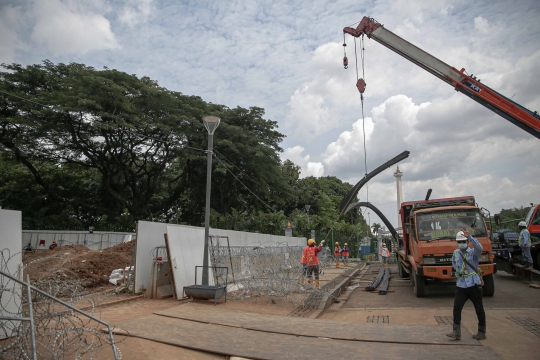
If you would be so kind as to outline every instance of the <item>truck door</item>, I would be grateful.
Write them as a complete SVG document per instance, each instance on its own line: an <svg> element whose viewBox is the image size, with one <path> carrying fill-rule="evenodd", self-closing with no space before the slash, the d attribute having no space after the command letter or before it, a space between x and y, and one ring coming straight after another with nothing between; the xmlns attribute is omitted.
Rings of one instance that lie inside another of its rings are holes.
<svg viewBox="0 0 540 360"><path fill-rule="evenodd" d="M536 205L535 207L532 207L525 221L528 225L528 229L531 235L535 236L540 237L540 205Z"/></svg>

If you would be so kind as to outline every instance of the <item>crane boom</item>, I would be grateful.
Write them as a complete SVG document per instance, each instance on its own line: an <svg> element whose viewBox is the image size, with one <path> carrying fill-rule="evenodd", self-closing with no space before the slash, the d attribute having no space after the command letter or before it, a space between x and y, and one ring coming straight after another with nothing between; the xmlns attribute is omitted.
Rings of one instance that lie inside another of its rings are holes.
<svg viewBox="0 0 540 360"><path fill-rule="evenodd" d="M405 40L387 29L375 20L365 16L356 28L347 27L343 28L344 33L357 37L365 35L407 59L455 88L455 90L461 92L482 105L488 108L540 140L540 117L537 112L533 112L529 110L485 85L475 78L465 74L465 69L458 70Z"/></svg>

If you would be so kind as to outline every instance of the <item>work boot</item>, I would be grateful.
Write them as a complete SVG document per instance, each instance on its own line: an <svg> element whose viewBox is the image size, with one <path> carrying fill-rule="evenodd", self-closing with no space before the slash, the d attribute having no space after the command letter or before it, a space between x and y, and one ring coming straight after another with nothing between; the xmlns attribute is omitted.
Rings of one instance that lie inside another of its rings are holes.
<svg viewBox="0 0 540 360"><path fill-rule="evenodd" d="M336 268L340 268L340 263L338 262L336 262Z"/></svg>
<svg viewBox="0 0 540 360"><path fill-rule="evenodd" d="M453 331L450 333L446 334L446 336L453 338L457 340L460 340L461 338L461 330L460 325L456 324L453 324Z"/></svg>
<svg viewBox="0 0 540 360"><path fill-rule="evenodd" d="M478 333L472 336L473 338L477 340L481 340L486 339L486 326L479 325L478 328Z"/></svg>
<svg viewBox="0 0 540 360"><path fill-rule="evenodd" d="M533 269L533 263L527 263L527 269Z"/></svg>
<svg viewBox="0 0 540 360"><path fill-rule="evenodd" d="M320 289L319 279L317 279L315 280L316 288L316 289Z"/></svg>
<svg viewBox="0 0 540 360"><path fill-rule="evenodd" d="M307 283L310 284L311 284L311 278L308 278Z"/></svg>

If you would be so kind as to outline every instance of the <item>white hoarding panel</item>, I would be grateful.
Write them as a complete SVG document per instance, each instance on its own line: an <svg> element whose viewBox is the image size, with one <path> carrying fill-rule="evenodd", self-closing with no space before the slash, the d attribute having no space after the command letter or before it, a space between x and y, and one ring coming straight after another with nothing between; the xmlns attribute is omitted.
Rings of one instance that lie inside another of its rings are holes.
<svg viewBox="0 0 540 360"><path fill-rule="evenodd" d="M21 279L22 265L22 249L21 245L22 237L22 220L20 211L4 210L0 209L0 270ZM1 277L0 282L1 287L0 292L0 313L5 316L18 317L22 316L21 311L21 293L22 289L19 284L5 277ZM11 332L19 325L17 322L0 320L5 331L0 332L0 339L12 336Z"/></svg>

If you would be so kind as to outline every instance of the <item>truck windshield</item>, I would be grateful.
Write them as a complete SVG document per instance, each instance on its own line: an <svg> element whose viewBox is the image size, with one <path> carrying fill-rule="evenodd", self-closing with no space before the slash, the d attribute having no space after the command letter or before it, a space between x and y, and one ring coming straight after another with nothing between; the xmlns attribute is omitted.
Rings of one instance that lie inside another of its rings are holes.
<svg viewBox="0 0 540 360"><path fill-rule="evenodd" d="M416 219L418 228L418 239L422 241L427 241L439 239L455 239L456 233L464 227L469 228L471 235L476 237L481 236L487 236L485 225L480 213L477 209L469 210L459 210L453 210L435 211L428 213L418 214Z"/></svg>

